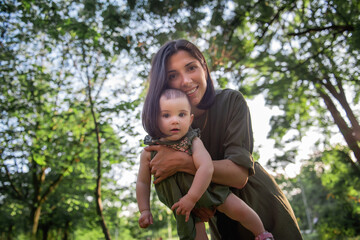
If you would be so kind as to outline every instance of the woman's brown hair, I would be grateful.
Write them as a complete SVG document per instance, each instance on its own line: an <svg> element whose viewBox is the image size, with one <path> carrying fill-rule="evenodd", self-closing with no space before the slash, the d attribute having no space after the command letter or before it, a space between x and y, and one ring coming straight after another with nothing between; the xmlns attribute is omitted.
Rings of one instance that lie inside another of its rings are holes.
<svg viewBox="0 0 360 240"><path fill-rule="evenodd" d="M207 82L207 88L203 97L200 102L196 107L200 109L208 109L213 103L215 99L215 92L214 87L208 68L206 61L202 53L195 45L188 41L183 39L170 41L164 44L155 55L152 60L151 70L149 76L149 86L142 113L142 123L145 130L151 137L162 137L163 135L158 127L158 120L160 109L159 102L162 91L170 87L168 86L167 71L166 66L169 58L176 53L181 50L187 51L192 56L199 61L207 74L206 80Z"/></svg>

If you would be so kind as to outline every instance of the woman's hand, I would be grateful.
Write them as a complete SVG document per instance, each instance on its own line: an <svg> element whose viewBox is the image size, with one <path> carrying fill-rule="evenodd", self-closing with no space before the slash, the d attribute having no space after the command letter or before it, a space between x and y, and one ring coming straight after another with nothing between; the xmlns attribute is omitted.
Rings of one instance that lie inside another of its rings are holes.
<svg viewBox="0 0 360 240"><path fill-rule="evenodd" d="M216 208L211 209L209 208L194 208L192 211L195 215L201 219L201 221L206 222L208 222L210 218L212 218L214 215L216 211Z"/></svg>
<svg viewBox="0 0 360 240"><path fill-rule="evenodd" d="M159 145L154 145L143 148L147 151L158 151L154 158L150 162L150 166L151 172L156 178L154 184L158 183L170 176L171 176L177 172L186 172L190 174L195 175L196 169L192 160L192 157L187 154L183 152L177 151L168 147Z"/></svg>

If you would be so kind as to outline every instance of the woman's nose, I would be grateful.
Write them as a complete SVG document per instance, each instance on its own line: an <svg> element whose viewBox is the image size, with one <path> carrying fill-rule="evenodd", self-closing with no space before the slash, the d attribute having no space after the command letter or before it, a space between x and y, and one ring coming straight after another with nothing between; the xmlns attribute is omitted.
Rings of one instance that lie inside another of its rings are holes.
<svg viewBox="0 0 360 240"><path fill-rule="evenodd" d="M192 84L192 80L190 76L186 74L184 74L182 81L182 85L184 86L188 86L191 82Z"/></svg>

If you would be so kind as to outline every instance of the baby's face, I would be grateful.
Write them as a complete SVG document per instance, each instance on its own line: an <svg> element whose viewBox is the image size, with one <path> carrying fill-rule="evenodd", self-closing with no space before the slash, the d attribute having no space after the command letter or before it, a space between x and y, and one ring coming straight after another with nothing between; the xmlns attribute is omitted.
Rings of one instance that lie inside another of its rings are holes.
<svg viewBox="0 0 360 240"><path fill-rule="evenodd" d="M178 140L184 136L188 131L193 119L193 115L191 113L191 107L186 97L182 97L170 99L166 99L165 97L160 97L160 106L159 127L161 132L169 137L162 138L162 140L172 140L170 141Z"/></svg>

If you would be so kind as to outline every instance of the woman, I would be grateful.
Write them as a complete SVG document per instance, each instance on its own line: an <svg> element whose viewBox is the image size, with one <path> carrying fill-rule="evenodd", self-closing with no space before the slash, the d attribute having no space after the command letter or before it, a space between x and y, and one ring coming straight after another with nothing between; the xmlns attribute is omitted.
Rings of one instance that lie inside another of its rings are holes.
<svg viewBox="0 0 360 240"><path fill-rule="evenodd" d="M149 78L150 83L145 105L157 106L162 91L167 88L173 88L182 90L187 94L190 100L193 114L195 118L192 125L193 128L200 128L202 134L201 139L212 158L214 166L212 182L225 185L231 187L232 192L246 202L260 217L266 229L273 234L275 240L302 239L292 208L272 177L257 163L252 160L253 139L249 109L244 98L238 91L230 90L215 91L204 56L195 45L186 40L177 40L168 42L162 46L153 59ZM184 172L194 175L196 170L190 155L159 145L146 147L146 151L157 151L157 154L150 163L151 172L156 178L156 184L177 172ZM254 235L239 224L217 211L210 221L212 239L254 239ZM152 114L156 118L159 114L159 108L157 107L150 112L143 112L143 114ZM206 220L203 214L199 216Z"/></svg>

